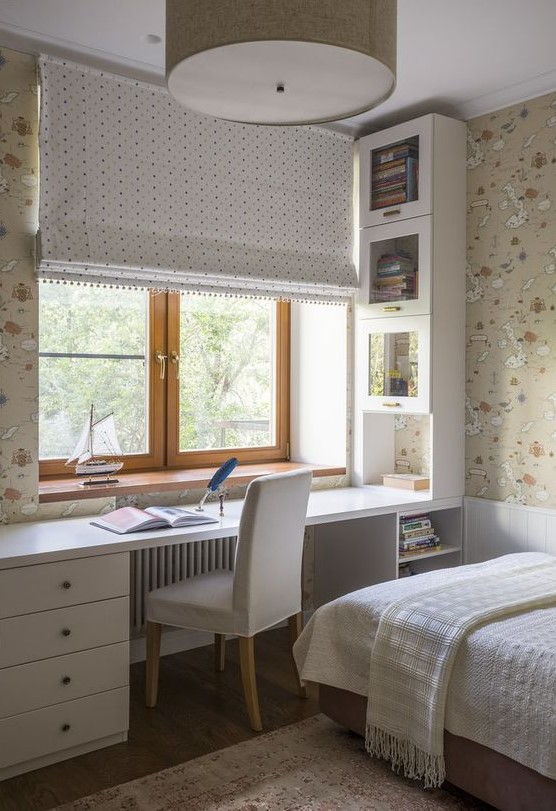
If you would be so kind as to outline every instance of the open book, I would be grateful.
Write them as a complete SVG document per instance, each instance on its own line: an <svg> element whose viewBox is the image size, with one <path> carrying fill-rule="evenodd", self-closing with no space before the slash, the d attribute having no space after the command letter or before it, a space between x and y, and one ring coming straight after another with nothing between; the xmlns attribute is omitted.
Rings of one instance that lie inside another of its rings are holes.
<svg viewBox="0 0 556 811"><path fill-rule="evenodd" d="M123 534L165 527L172 528L208 523L218 523L217 519L209 516L205 513L192 511L171 507L149 507L144 510L134 507L122 507L92 521L91 524L119 534Z"/></svg>

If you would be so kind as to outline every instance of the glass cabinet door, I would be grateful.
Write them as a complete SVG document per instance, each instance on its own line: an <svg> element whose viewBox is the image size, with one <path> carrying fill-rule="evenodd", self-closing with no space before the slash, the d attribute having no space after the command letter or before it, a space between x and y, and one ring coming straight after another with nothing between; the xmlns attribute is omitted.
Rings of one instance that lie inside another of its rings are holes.
<svg viewBox="0 0 556 811"><path fill-rule="evenodd" d="M427 314L431 312L431 257L432 217L421 217L402 222L362 229L360 233L360 284L358 303L364 311L365 317Z"/></svg>
<svg viewBox="0 0 556 811"><path fill-rule="evenodd" d="M433 116L429 115L376 134L371 134L359 140L360 160L360 227L372 226L389 221L409 218L432 213L431 189Z"/></svg>
<svg viewBox="0 0 556 811"><path fill-rule="evenodd" d="M418 316L413 318L383 319L362 319L359 323L358 353L357 362L360 407L366 411L382 411L424 413L430 412L429 355L429 320L427 316Z"/></svg>

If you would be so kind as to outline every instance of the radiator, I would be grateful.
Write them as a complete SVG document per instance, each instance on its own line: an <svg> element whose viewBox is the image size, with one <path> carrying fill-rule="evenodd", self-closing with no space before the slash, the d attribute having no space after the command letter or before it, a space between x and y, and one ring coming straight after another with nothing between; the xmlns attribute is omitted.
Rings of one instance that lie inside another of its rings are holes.
<svg viewBox="0 0 556 811"><path fill-rule="evenodd" d="M145 599L148 592L154 589L169 585L189 577L219 569L233 570L237 537L226 537L216 539L137 550L131 553L130 624L130 636L134 638L143 634L146 620Z"/></svg>

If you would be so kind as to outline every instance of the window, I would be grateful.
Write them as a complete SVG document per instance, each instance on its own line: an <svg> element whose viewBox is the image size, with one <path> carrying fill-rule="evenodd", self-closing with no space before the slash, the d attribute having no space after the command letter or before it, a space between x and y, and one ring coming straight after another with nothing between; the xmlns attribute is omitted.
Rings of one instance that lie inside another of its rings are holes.
<svg viewBox="0 0 556 811"><path fill-rule="evenodd" d="M289 305L266 300L141 291L54 284L40 285L39 442L42 475L66 475L70 469L64 465L78 440L92 402L98 417L113 412L126 470L199 467L217 464L233 454L243 462L286 460L289 423Z"/></svg>

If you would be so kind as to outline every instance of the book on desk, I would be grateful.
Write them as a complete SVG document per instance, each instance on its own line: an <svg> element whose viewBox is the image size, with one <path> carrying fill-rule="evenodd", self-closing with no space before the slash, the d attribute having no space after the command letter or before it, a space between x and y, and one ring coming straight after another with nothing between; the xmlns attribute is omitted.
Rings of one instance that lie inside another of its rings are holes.
<svg viewBox="0 0 556 811"><path fill-rule="evenodd" d="M118 534L123 534L160 528L173 528L198 525L208 523L219 523L216 519L203 512L197 512L174 507L159 507L153 506L144 510L134 507L124 507L115 510L90 522L91 524Z"/></svg>

